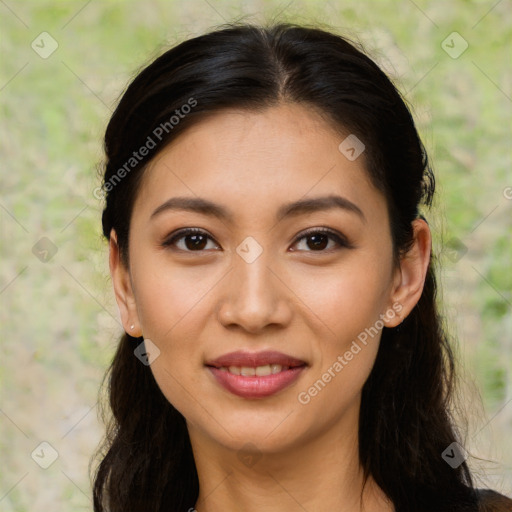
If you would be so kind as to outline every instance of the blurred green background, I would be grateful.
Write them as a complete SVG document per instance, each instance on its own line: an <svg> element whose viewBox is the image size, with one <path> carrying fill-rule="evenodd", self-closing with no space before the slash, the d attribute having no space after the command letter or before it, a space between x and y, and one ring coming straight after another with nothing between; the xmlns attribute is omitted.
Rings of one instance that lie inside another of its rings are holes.
<svg viewBox="0 0 512 512"><path fill-rule="evenodd" d="M439 254L442 308L460 361L462 403L468 407L469 423L465 432L477 483L512 496L512 180L510 151L512 7L510 1L360 1L190 0L186 1L0 1L1 196L0 201L1 256L0 286L2 338L0 370L1 390L0 417L1 432L0 507L1 511L91 511L88 463L104 430L97 418L97 398L100 382L122 332L108 274L107 247L100 234L101 202L92 193L100 183L97 170L102 158L102 134L116 101L136 71L173 44L234 20L265 22L275 20L322 25L363 43L371 56L387 71L409 102L438 179L438 196L434 210L426 213L434 234L434 250Z"/></svg>

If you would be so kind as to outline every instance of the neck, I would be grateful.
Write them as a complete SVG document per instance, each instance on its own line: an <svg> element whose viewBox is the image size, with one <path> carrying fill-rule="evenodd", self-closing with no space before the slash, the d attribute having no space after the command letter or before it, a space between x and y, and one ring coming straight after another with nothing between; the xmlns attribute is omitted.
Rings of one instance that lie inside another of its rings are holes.
<svg viewBox="0 0 512 512"><path fill-rule="evenodd" d="M189 425L189 432L195 456L200 491L195 508L196 512L278 512L299 511L318 512L328 510L340 512L393 512L393 507L370 476L365 485L359 458L357 429L350 431L342 428L332 429L321 437L312 435L311 439L302 439L296 444L281 451L274 450L262 453L253 445L246 445L244 451L229 449L208 438Z"/></svg>

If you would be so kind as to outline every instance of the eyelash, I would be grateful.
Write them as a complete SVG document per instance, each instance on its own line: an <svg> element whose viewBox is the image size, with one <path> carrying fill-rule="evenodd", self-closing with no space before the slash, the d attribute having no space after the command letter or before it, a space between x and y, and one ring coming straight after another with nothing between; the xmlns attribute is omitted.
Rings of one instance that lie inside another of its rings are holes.
<svg viewBox="0 0 512 512"><path fill-rule="evenodd" d="M314 234L322 234L326 235L337 243L338 247L333 250L338 250L342 248L351 249L354 247L344 236L328 228L311 228L297 235L293 243L293 246L303 239ZM204 235L214 241L215 241L208 233L198 228L185 228L180 230L172 235L162 243L162 246L167 248L173 246L178 240L187 236L188 235L199 234ZM318 251L311 250L303 252L311 252L328 253L332 251L332 248L327 250L323 249ZM191 253L196 252L203 252L206 250L200 250L196 251L177 249L182 251Z"/></svg>

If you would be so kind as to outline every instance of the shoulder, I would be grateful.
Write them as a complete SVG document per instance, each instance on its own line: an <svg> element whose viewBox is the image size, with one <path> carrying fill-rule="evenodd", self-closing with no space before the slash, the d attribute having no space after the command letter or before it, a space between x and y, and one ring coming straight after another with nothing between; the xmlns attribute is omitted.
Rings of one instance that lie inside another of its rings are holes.
<svg viewBox="0 0 512 512"><path fill-rule="evenodd" d="M500 494L495 491L488 489L478 489L477 492L479 500L479 507L481 512L512 512L512 499L504 495Z"/></svg>

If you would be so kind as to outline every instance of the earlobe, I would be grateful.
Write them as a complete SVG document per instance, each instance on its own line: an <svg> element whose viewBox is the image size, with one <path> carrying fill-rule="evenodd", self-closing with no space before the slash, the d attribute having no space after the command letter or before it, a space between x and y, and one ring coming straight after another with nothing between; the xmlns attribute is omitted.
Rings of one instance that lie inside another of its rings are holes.
<svg viewBox="0 0 512 512"><path fill-rule="evenodd" d="M387 323L387 327L394 327L398 325L407 317L418 302L422 294L431 254L431 234L427 223L422 219L417 219L412 223L413 229L414 242L410 249L400 260L400 268L397 269L392 297L392 303L401 305L400 313Z"/></svg>
<svg viewBox="0 0 512 512"><path fill-rule="evenodd" d="M117 234L113 228L110 233L109 244L109 266L114 289L115 296L124 329L130 336L137 337L142 336L141 329L136 307L136 303L132 287L129 271L122 260L119 247L117 241Z"/></svg>

